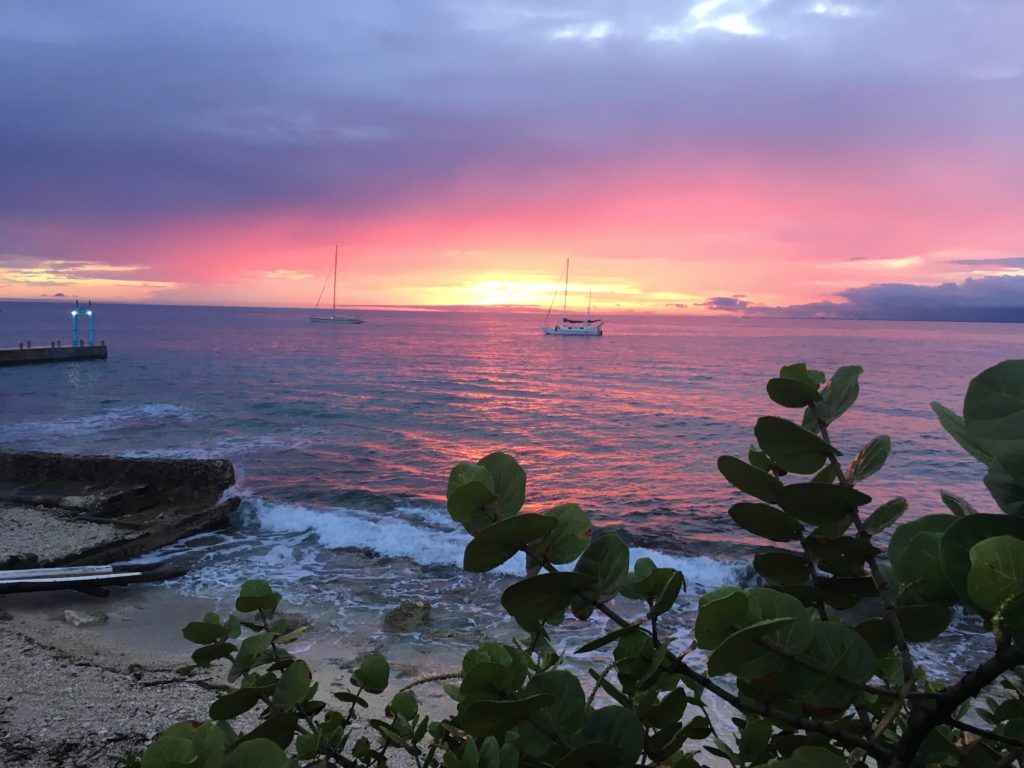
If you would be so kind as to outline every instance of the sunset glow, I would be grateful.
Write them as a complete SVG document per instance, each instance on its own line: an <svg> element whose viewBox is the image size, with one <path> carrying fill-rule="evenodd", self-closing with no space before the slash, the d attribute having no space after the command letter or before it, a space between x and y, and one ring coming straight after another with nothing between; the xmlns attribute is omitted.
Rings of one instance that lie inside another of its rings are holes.
<svg viewBox="0 0 1024 768"><path fill-rule="evenodd" d="M0 84L11 108L0 127L0 298L72 297L135 302L307 306L315 301L340 245L339 301L349 305L519 305L545 308L552 302L564 258L572 258L571 303L583 310L590 293L596 310L717 313L825 303L825 314L875 285L937 286L975 280L972 300L983 303L990 290L1024 308L1024 143L1024 108L1020 99L1024 61L1014 34L1024 16L1017 4L842 3L727 0L643 4L643 11L573 2L477 4L438 0L420 6L311 4L300 19L270 5L240 24L235 10L192 2L109 16L72 5L42 15L32 1L16 0L0 9L0 49L16 65L0 68ZM386 37L415 39L416 45L390 46Z"/></svg>

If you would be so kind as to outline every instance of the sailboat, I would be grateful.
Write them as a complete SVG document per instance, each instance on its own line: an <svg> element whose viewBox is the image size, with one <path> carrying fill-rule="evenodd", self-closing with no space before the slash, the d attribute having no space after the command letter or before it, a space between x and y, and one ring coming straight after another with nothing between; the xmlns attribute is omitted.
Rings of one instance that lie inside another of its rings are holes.
<svg viewBox="0 0 1024 768"><path fill-rule="evenodd" d="M591 319L590 297L589 299L586 320L572 319L567 316L567 298L569 275L569 261L567 257L564 269L565 279L563 294L563 316L561 322L549 326L548 323L557 293L553 296L551 305L546 316L541 330L547 335L582 336L603 336L603 319Z"/></svg>
<svg viewBox="0 0 1024 768"><path fill-rule="evenodd" d="M316 314L321 300L326 287L326 280L317 301L316 305L309 319L314 322L336 323L359 324L365 321L361 318L352 316L338 315L336 309L336 291L337 275L338 253L338 247L337 244L334 259L332 298L332 309L330 315L320 315Z"/></svg>

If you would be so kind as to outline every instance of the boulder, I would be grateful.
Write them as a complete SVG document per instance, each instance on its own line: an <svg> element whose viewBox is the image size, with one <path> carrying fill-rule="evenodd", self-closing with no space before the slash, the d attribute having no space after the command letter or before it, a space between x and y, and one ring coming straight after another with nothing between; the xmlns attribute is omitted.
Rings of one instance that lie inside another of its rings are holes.
<svg viewBox="0 0 1024 768"><path fill-rule="evenodd" d="M431 608L430 604L424 601L404 601L398 606L390 611L384 616L383 629L387 632L406 632L415 630L425 625L429 618Z"/></svg>
<svg viewBox="0 0 1024 768"><path fill-rule="evenodd" d="M270 618L270 625L272 626L278 622L283 620L285 623L284 633L291 632L302 627L311 628L312 622L300 613L294 612L277 612Z"/></svg>
<svg viewBox="0 0 1024 768"><path fill-rule="evenodd" d="M77 611L68 609L64 611L64 621L76 627L81 627L94 626L106 623L108 620L108 615L100 611L91 612L83 611Z"/></svg>

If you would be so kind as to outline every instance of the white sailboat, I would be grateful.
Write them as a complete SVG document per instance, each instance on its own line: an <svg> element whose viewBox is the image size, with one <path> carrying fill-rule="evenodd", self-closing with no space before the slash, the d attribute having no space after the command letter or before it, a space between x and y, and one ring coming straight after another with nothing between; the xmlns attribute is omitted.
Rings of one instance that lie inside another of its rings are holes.
<svg viewBox="0 0 1024 768"><path fill-rule="evenodd" d="M557 293L553 296L551 305L546 316L541 330L547 335L582 336L603 336L603 319L591 319L590 297L588 299L587 318L583 320L569 318L567 314L567 297L569 274L569 261L567 257L564 269L565 279L563 294L563 316L561 322L549 326L548 323Z"/></svg>
<svg viewBox="0 0 1024 768"><path fill-rule="evenodd" d="M365 322L362 318L337 314L336 305L336 291L337 275L338 253L338 247L337 244L334 259L332 298L332 309L330 315L320 315L316 314L321 300L326 287L326 280L317 301L316 305L309 319L314 322L358 324Z"/></svg>

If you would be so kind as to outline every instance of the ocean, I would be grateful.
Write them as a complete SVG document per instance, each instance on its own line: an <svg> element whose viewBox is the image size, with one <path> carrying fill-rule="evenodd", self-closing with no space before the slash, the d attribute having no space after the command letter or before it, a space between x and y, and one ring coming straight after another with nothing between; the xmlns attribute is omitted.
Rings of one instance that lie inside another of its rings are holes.
<svg viewBox="0 0 1024 768"><path fill-rule="evenodd" d="M539 313L501 310L423 311L365 310L363 325L312 324L306 310L113 305L96 305L97 338L109 344L109 360L0 369L0 448L159 457L222 457L233 461L243 502L234 528L174 545L158 555L191 563L191 574L170 585L183 593L227 600L245 577L265 577L302 609L344 632L372 632L383 612L405 599L426 599L434 605L433 624L468 643L504 625L497 596L521 563L509 562L501 574L468 575L459 568L467 537L443 509L447 474L453 465L500 449L514 455L528 471L527 511L540 511L564 500L580 503L599 527L619 532L639 554L682 569L689 587L674 620L683 644L697 596L709 588L746 577L751 545L761 544L733 524L726 511L739 497L715 469L719 454L746 455L757 415L785 413L766 396L763 384L785 364L802 361L828 372L845 363L863 365L860 402L833 429L832 439L849 460L875 434L890 434L894 451L883 471L862 486L877 505L898 494L910 499L909 517L943 511L938 488L961 494L985 512L995 508L980 482L984 471L941 430L928 405L935 399L959 411L971 376L1002 359L1024 356L1024 335L1017 325L718 318L623 314L606 316L606 335L597 339L542 336ZM70 337L69 307L57 302L1 302L0 348L30 339L37 345ZM567 633L590 637L594 630L569 621Z"/></svg>

